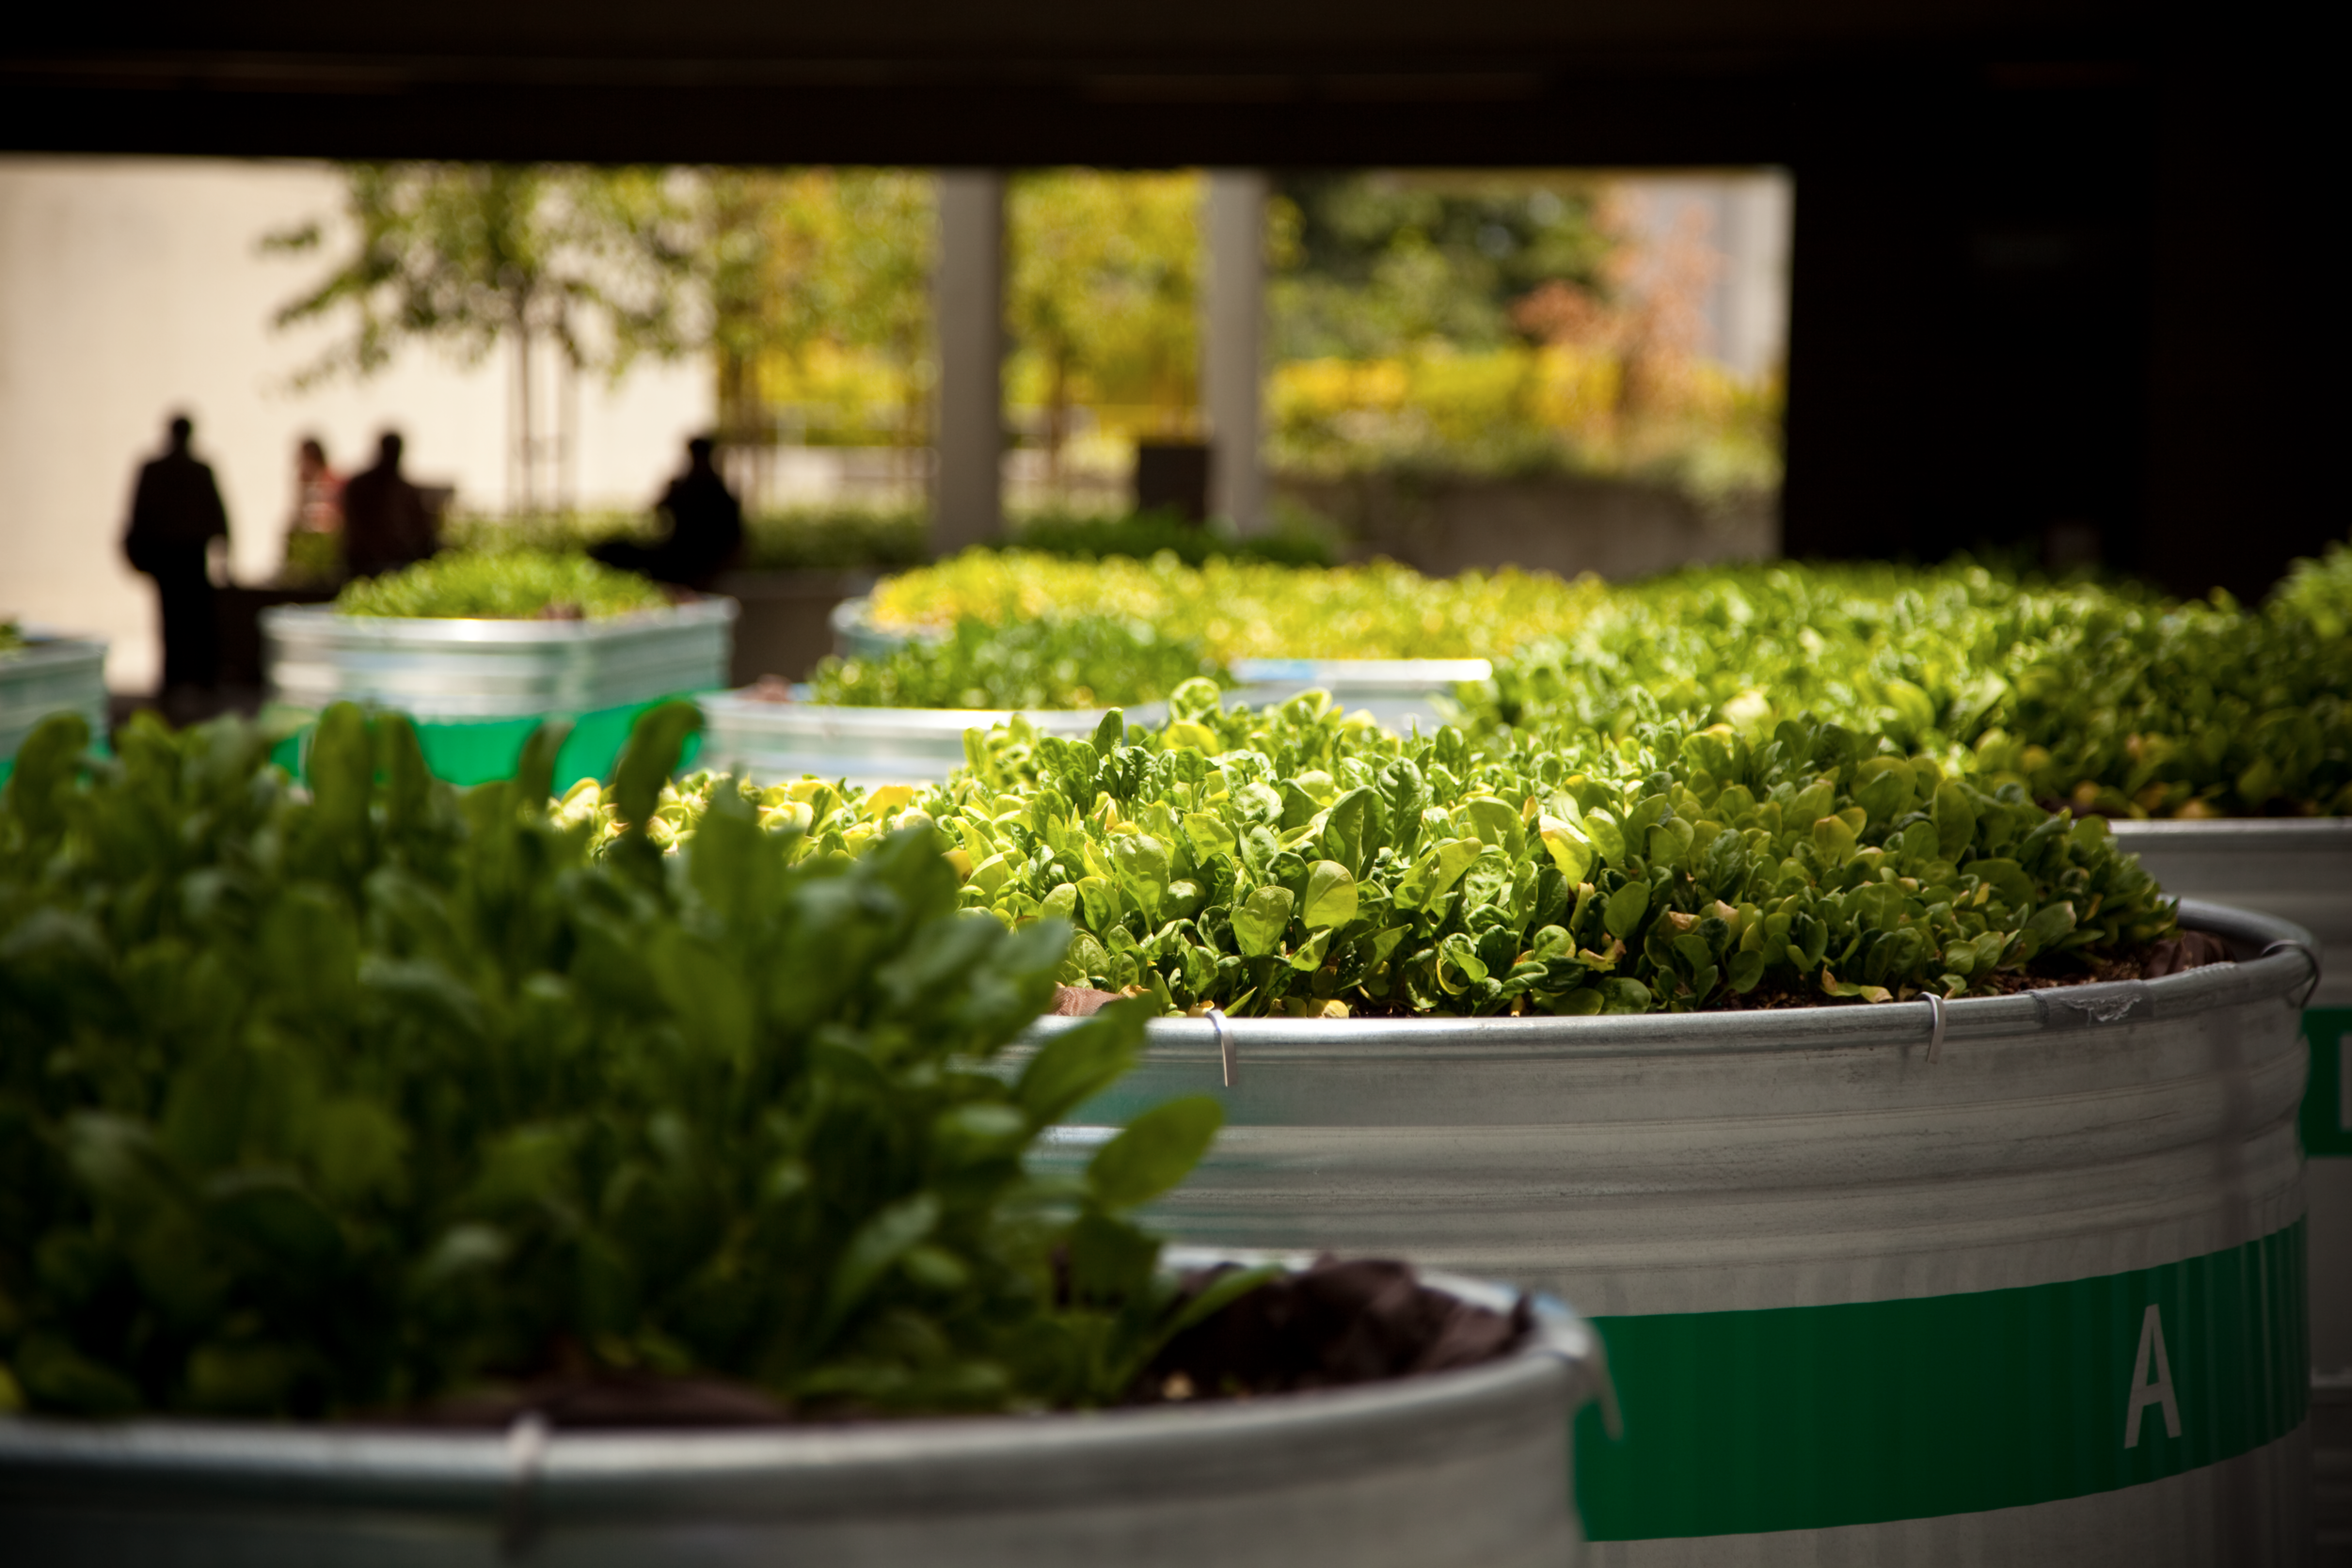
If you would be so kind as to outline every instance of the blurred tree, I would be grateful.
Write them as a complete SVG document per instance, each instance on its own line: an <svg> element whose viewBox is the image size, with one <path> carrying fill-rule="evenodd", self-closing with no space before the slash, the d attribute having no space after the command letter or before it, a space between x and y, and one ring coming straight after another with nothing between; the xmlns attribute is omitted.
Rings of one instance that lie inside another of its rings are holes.
<svg viewBox="0 0 2352 1568"><path fill-rule="evenodd" d="M675 278L684 260L675 241L681 212L674 183L661 169L413 163L356 165L346 169L344 212L352 245L323 280L276 312L278 326L350 317L353 330L296 377L304 385L342 372L369 376L385 368L405 340L439 341L470 365L505 341L515 353L510 396L510 504L529 511L537 503L540 461L554 448L562 472L563 431L551 441L540 437L533 390L533 348L552 343L566 377L595 364L618 372L636 352L675 341ZM327 226L316 220L263 236L264 250L307 255L326 246Z"/></svg>
<svg viewBox="0 0 2352 1568"><path fill-rule="evenodd" d="M1646 241L1627 198L1613 194L1596 212L1597 226L1610 243L1597 276L1581 281L1549 277L1515 303L1510 313L1515 325L1539 341L1609 355L1619 363L1614 411L1626 420L1673 414L1688 402L1698 361L1708 343L1703 296L1724 262L1712 245L1706 211L1694 207L1682 212L1672 229Z"/></svg>
<svg viewBox="0 0 2352 1568"><path fill-rule="evenodd" d="M1406 354L1434 341L1462 351L1491 349L1519 341L1510 311L1522 295L1555 279L1601 290L1612 240L1597 221L1598 194L1591 181L1569 175L1358 173L1290 175L1278 182L1271 214L1274 275L1269 289L1276 360L1376 359Z"/></svg>
<svg viewBox="0 0 2352 1568"><path fill-rule="evenodd" d="M1270 215L1275 363L1267 394L1274 455L1291 472L1326 476L1387 471L1528 474L1570 469L1674 484L1705 500L1773 488L1779 483L1779 381L1747 384L1706 357L1704 295L1722 261L1695 207L1662 232L1634 208L1635 195L1613 182L1556 173L1370 173L1290 178L1279 184Z"/></svg>
<svg viewBox="0 0 2352 1568"><path fill-rule="evenodd" d="M683 247L701 283L703 313L700 333L711 356L720 436L726 443L739 443L765 430L765 413L759 391L759 364L777 338L772 309L774 256L768 230L769 215L777 199L777 176L762 171L722 169L704 172L698 183L689 223L695 236Z"/></svg>
<svg viewBox="0 0 2352 1568"><path fill-rule="evenodd" d="M897 404L896 444L911 449L924 445L931 374L930 279L936 242L936 188L930 175L898 170L812 169L777 176L766 228L771 266L768 302L771 329L769 386L788 397L816 391L824 358L877 360Z"/></svg>
<svg viewBox="0 0 2352 1568"><path fill-rule="evenodd" d="M1015 404L1031 389L1041 413L1050 483L1058 491L1073 409L1084 405L1131 434L1183 435L1197 419L1200 182L1196 174L1116 174L1086 169L1058 169L1019 175L1010 183L1008 215L1009 260L1007 311L1014 341Z"/></svg>

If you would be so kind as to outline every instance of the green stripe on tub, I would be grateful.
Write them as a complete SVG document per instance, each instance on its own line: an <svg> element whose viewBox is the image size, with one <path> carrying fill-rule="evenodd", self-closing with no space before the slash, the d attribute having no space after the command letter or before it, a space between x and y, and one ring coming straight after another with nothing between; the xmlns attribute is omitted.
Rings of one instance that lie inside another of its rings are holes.
<svg viewBox="0 0 2352 1568"><path fill-rule="evenodd" d="M2302 1103L2299 1126L2305 1153L2313 1157L2352 1157L2352 1074L2346 1071L2345 1044L2352 1036L2352 1007L2328 1006L2305 1009L2302 1028L2311 1049L2311 1065Z"/></svg>
<svg viewBox="0 0 2352 1568"><path fill-rule="evenodd" d="M113 754L103 726L95 726L93 736L87 749L87 754L94 757L107 757ZM0 759L0 788L4 788L14 770L15 759L12 753Z"/></svg>
<svg viewBox="0 0 2352 1568"><path fill-rule="evenodd" d="M1611 1442L1594 1407L1581 1414L1576 1437L1576 1496L1589 1537L1600 1541L1679 1538L1868 1524L2030 1505L2109 1491L2202 1467L2267 1444L2302 1424L2309 1397L2304 1226L2302 1221L2245 1245L2150 1269L2043 1286L1822 1307L1597 1318L1625 1424L1622 1441Z"/></svg>
<svg viewBox="0 0 2352 1568"><path fill-rule="evenodd" d="M547 716L479 721L414 721L427 768L437 778L460 786L513 777L526 741ZM581 779L609 777L637 717L667 697L593 711L571 719L573 727L558 755L553 787L559 795ZM273 761L303 778L311 726L306 725L273 750ZM691 764L699 750L700 735L689 737L681 761Z"/></svg>

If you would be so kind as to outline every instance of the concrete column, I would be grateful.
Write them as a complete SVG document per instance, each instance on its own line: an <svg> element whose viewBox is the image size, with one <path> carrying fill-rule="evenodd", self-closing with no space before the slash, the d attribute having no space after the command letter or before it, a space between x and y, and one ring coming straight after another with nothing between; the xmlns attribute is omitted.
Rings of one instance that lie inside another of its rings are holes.
<svg viewBox="0 0 2352 1568"><path fill-rule="evenodd" d="M1210 170L1206 197L1207 265L1202 293L1201 387L1211 449L1210 511L1246 534L1262 531L1267 524L1266 489L1261 449L1263 354L1264 305L1264 213L1269 182L1262 170Z"/></svg>
<svg viewBox="0 0 2352 1568"><path fill-rule="evenodd" d="M1001 367L1004 351L1003 297L1005 268L1004 176L991 170L942 170L938 177L939 243L933 282L934 323L938 355L931 534L933 548L944 554L1002 536L1001 465L1004 441Z"/></svg>

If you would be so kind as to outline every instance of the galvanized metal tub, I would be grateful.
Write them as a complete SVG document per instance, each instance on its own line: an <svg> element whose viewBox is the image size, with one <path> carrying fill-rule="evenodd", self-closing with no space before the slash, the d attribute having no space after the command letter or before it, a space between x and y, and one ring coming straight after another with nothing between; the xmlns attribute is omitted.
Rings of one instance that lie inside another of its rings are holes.
<svg viewBox="0 0 2352 1568"><path fill-rule="evenodd" d="M2352 1006L2352 817L2146 821L2112 820L2109 825L2121 847L2135 854L2169 894L2263 912L2304 927L2317 939L2324 971L2312 1003L2317 1006Z"/></svg>
<svg viewBox="0 0 2352 1568"><path fill-rule="evenodd" d="M261 613L268 689L273 701L312 710L346 699L433 719L495 719L600 710L673 693L721 689L726 684L736 604L729 599L709 597L669 608L598 620L536 621L341 616L326 607L288 606Z"/></svg>
<svg viewBox="0 0 2352 1568"><path fill-rule="evenodd" d="M904 630L879 626L870 620L871 596L862 595L841 601L829 613L835 655L847 658L882 658L914 640L940 641L946 633L937 628Z"/></svg>
<svg viewBox="0 0 2352 1568"><path fill-rule="evenodd" d="M24 645L0 655L0 760L12 758L27 735L43 719L59 712L77 712L88 721L94 737L105 736L108 712L104 671L107 644L102 640L56 636L27 629Z"/></svg>
<svg viewBox="0 0 2352 1568"><path fill-rule="evenodd" d="M1228 1129L1157 1222L1191 1242L1399 1253L1440 1267L1525 1280L1579 1306L1603 1333L1626 1420L1623 1446L1579 1432L1580 1496L1595 1562L1638 1565L1853 1562L2252 1564L2301 1562L2312 1542L2301 1155L2293 1122L2305 1068L2294 1014L2311 970L2298 952L2258 953L2304 932L2266 917L2192 903L2184 917L2228 937L2245 960L2170 976L1952 1003L1939 1042L1928 1005L1565 1020L1232 1022L1162 1021L1139 1069L1057 1135L1059 1158L1079 1158L1132 1110L1184 1091L1220 1094Z"/></svg>
<svg viewBox="0 0 2352 1568"><path fill-rule="evenodd" d="M519 1560L549 1568L803 1563L884 1568L1553 1568L1575 1560L1580 1540L1566 1485L1572 1417L1603 1375L1590 1329L1553 1304L1542 1305L1534 1341L1502 1362L1393 1383L1257 1401L1046 1418L996 1418L729 1433L459 1435L153 1421L99 1424L0 1419L0 1526L17 1560L66 1567L129 1563L446 1568ZM1508 1307L1513 1293L1465 1280L1429 1279L1482 1304Z"/></svg>
<svg viewBox="0 0 2352 1568"><path fill-rule="evenodd" d="M2168 892L2274 915L2309 928L2320 950L2324 973L2302 1018L2312 1060L2300 1121L2307 1170L2310 1318L2314 1377L2328 1380L2339 1402L2352 1385L2352 818L2113 821L2117 840L2137 855ZM2324 1477L2315 1502L2321 1537L2352 1555L2352 1489L2342 1478L2352 1477L2352 1425L2341 1419L2314 1424L2315 1465Z"/></svg>
<svg viewBox="0 0 2352 1568"><path fill-rule="evenodd" d="M1401 732L1416 726L1425 733L1456 717L1451 694L1460 683L1490 679L1492 663L1485 658L1456 659L1237 659L1232 672L1243 686L1229 695L1229 703L1258 706L1278 703L1309 689L1324 689L1348 711L1368 710L1384 726Z"/></svg>
<svg viewBox="0 0 2352 1568"><path fill-rule="evenodd" d="M1010 711L840 706L803 702L777 703L739 690L700 699L707 723L697 763L766 782L813 775L862 784L940 782L966 762L965 732L1007 723L1015 716ZM1091 736L1109 709L1035 710L1021 715L1042 733L1074 738ZM1166 704L1156 703L1125 710L1129 723L1156 724L1165 718Z"/></svg>
<svg viewBox="0 0 2352 1568"><path fill-rule="evenodd" d="M1368 710L1385 726L1401 730L1416 725L1426 731L1454 718L1450 698L1457 684L1491 678L1492 662L1484 658L1437 659L1347 659L1266 658L1235 660L1232 673L1242 685L1227 696L1228 705L1266 705L1311 689L1326 689L1347 710ZM843 601L832 613L835 650L843 657L881 657L918 637L935 638L945 634L937 631L907 631L877 627L869 619L870 598Z"/></svg>

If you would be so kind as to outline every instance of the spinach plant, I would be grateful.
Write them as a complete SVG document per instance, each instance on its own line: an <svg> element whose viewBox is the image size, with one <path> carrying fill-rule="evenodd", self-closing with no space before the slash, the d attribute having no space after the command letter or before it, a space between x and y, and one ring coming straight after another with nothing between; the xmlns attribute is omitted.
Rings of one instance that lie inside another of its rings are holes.
<svg viewBox="0 0 2352 1568"><path fill-rule="evenodd" d="M1731 723L1751 735L1769 734L1780 719L1808 716L1877 732L1998 784L2016 782L2036 799L2118 817L2352 812L2352 553L2336 546L2324 561L2300 562L2265 606L2249 614L2226 598L2177 604L2128 584L2032 582L1963 562L1927 571L1881 565L1723 567L1683 573L1614 592L1569 634L1503 659L1492 679L1458 692L1469 725L1479 731L1588 726L1622 733L1644 719Z"/></svg>
<svg viewBox="0 0 2352 1568"><path fill-rule="evenodd" d="M342 614L376 617L518 619L576 618L596 619L663 608L671 602L660 587L639 575L607 566L583 554L519 547L496 553L448 553L383 576L351 581L336 595L335 610Z"/></svg>
<svg viewBox="0 0 2352 1568"><path fill-rule="evenodd" d="M1489 657L1570 633L1609 592L1594 578L1572 581L1511 568L1438 579L1388 561L1328 568L1214 557L1191 566L1166 552L1142 561L1115 556L1087 562L1010 547L972 551L885 578L872 593L868 611L877 626L903 632L942 631L968 618L1000 628L1052 615L1102 614L1144 622L1165 639L1196 641L1210 659L1225 665L1241 658L1384 658Z"/></svg>
<svg viewBox="0 0 2352 1568"><path fill-rule="evenodd" d="M2127 952L2169 931L2173 915L2136 861L2117 851L2103 821L2044 812L2013 784L1991 792L1870 735L1793 720L1753 740L1729 727L1644 723L1623 737L1554 734L1480 752L1452 727L1406 740L1346 718L1320 692L1260 713L1221 709L1213 689L1180 690L1168 727L1131 745L1108 723L1092 744L1040 739L1031 778L964 776L931 809L976 860L964 896L1018 925L1040 915L1074 919L1080 931L1065 972L1114 989L1144 988L1170 1008L1215 1003L1231 1011L1463 1013L1675 1010L1729 1004L1761 985L1835 998L1970 993L2038 960Z"/></svg>
<svg viewBox="0 0 2352 1568"><path fill-rule="evenodd" d="M1226 671L1204 658L1195 643L1157 632L1146 622L1099 614L1043 617L994 629L968 617L942 641L914 640L885 656L869 658L827 658L810 678L817 702L834 705L924 708L1066 709L1158 701L1187 680L1204 676L1233 685Z"/></svg>
<svg viewBox="0 0 2352 1568"><path fill-rule="evenodd" d="M1138 1050L1144 1006L1115 1007L1014 1064L1004 1048L1050 1000L1071 931L1056 920L1011 928L959 910L959 876L922 820L846 844L799 800L712 786L690 843L667 855L651 832L693 710L673 704L642 720L604 804L620 822L598 847L596 810L548 811L555 727L532 739L517 779L459 793L429 778L410 726L339 705L319 720L307 795L266 763L265 738L233 721L176 734L137 721L110 760L88 760L79 719L51 719L28 739L0 803L0 1404L89 1415L156 1411L312 1417L407 1405L491 1383L607 1367L742 1378L801 1405L928 1410L1067 1407L1118 1400L1163 1338L1255 1283L1241 1277L1182 1306L1134 1212L1185 1174L1219 1124L1214 1101L1180 1100L1147 1113L1102 1149L1081 1180L1031 1177L1023 1156L1041 1130L1117 1078Z"/></svg>
<svg viewBox="0 0 2352 1568"><path fill-rule="evenodd" d="M967 736L968 767L942 789L871 797L862 811L919 813L954 839L963 901L1019 930L1039 920L1070 920L1079 931L1059 974L1064 982L1150 995L1160 1008L1319 1015L1679 1010L1738 1005L1752 993L1865 1001L2002 990L2026 973L2130 956L2176 929L2172 908L2099 819L2042 809L2013 781L1994 788L1875 735L1793 719L1756 737L1728 726L1643 721L1623 736L1559 731L1473 744L1459 729L1400 739L1312 692L1266 710L1225 709L1214 686L1180 688L1164 728L1135 732L1112 713L1090 741L1068 741L1016 725ZM691 837L694 804L681 798L673 838ZM856 832L861 809L838 811Z"/></svg>

